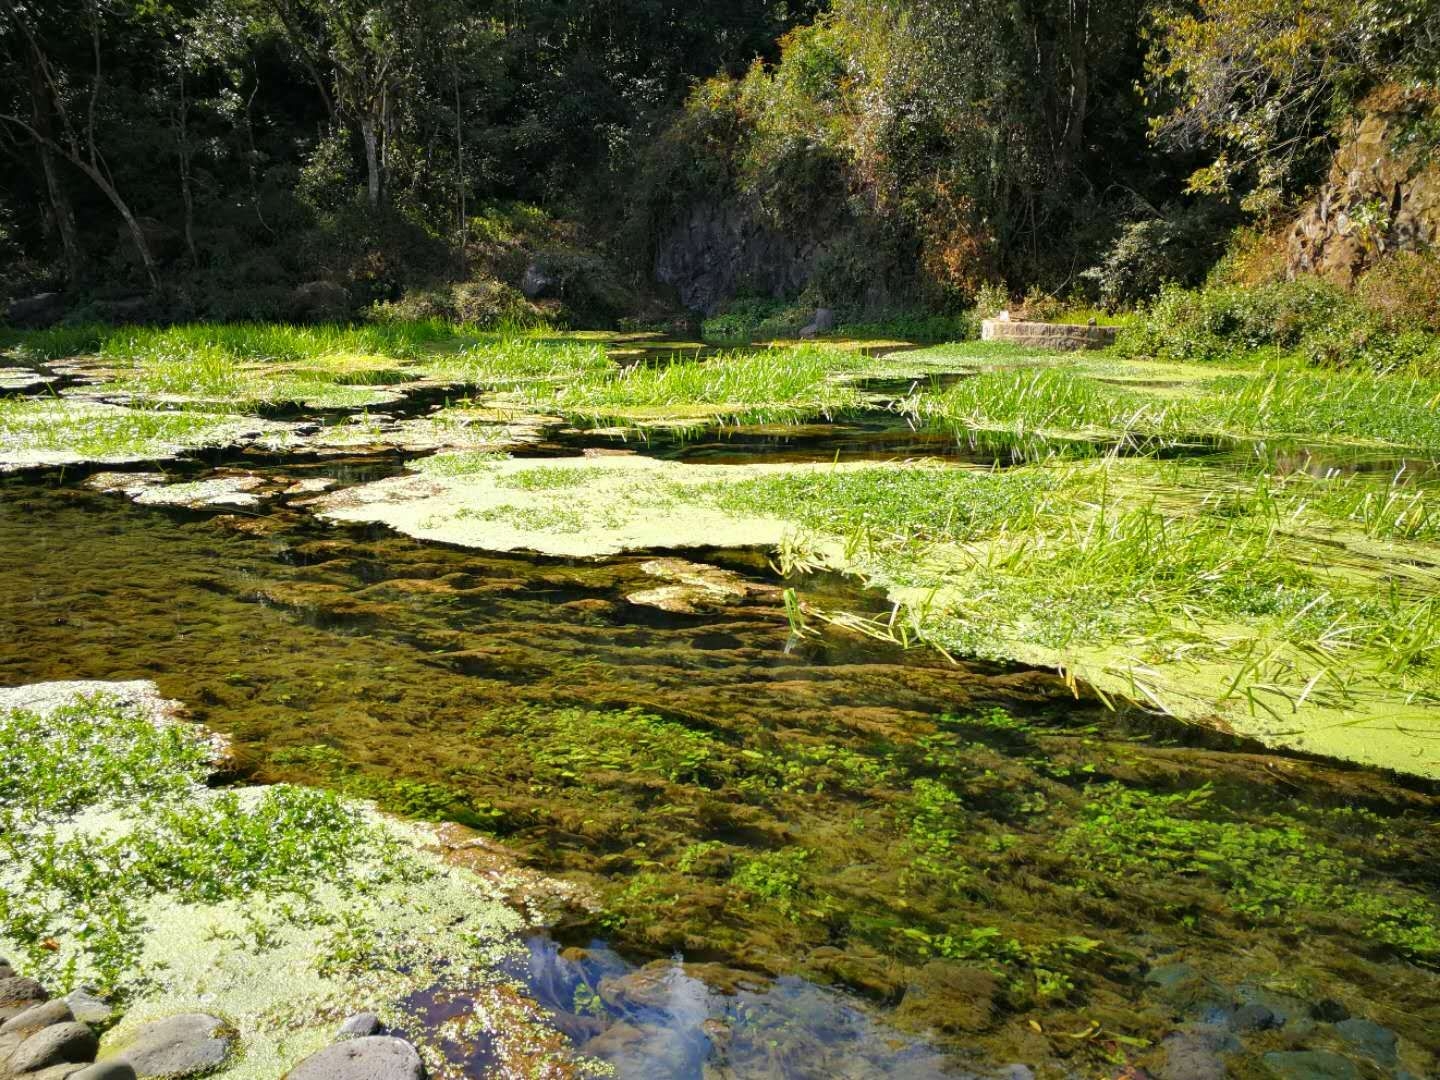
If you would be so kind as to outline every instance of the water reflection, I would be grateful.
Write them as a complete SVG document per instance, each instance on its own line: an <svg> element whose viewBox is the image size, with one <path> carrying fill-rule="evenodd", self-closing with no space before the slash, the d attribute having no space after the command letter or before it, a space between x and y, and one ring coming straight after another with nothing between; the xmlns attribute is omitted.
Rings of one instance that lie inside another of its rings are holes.
<svg viewBox="0 0 1440 1080"><path fill-rule="evenodd" d="M929 1042L882 1024L852 996L796 977L739 982L722 992L689 972L679 957L636 968L602 941L569 950L547 937L535 936L508 970L548 1012L553 1023L579 1052L608 1064L620 1080L707 1080L716 1076L740 1080L804 1080L826 1078L950 1078L969 1075ZM478 1005L475 997L451 991L435 991L414 998L409 1004L432 1030L463 1017ZM468 1077L488 1076L497 1059L493 1039L453 1040L445 1047L451 1063Z"/></svg>

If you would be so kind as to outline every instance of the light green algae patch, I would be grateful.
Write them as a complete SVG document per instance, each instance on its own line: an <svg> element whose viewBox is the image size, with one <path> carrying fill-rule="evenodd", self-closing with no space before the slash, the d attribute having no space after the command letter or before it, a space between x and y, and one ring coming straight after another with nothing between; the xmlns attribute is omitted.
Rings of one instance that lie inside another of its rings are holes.
<svg viewBox="0 0 1440 1080"><path fill-rule="evenodd" d="M32 467L88 463L122 463L173 458L191 450L248 442L279 427L265 421L199 412L136 408L59 398L0 401L0 472Z"/></svg>
<svg viewBox="0 0 1440 1080"><path fill-rule="evenodd" d="M634 550L704 547L779 546L789 527L783 516L730 512L705 503L701 492L707 485L817 468L803 465L766 465L727 467L684 465L626 454L565 459L564 465L537 459L507 459L486 455L439 455L421 462L419 472L350 489L324 498L316 507L322 516L341 521L382 523L412 537L498 551L533 551L553 556L592 557Z"/></svg>
<svg viewBox="0 0 1440 1080"><path fill-rule="evenodd" d="M497 969L516 952L524 921L503 899L515 888L535 889L534 874L509 876L491 866L483 877L447 862L436 829L387 819L366 805L323 792L284 786L214 791L203 784L214 747L197 731L168 717L175 711L147 684L121 684L108 694L91 685L3 691L0 705L0 949L55 993L90 984L119 1000L125 1016L102 1043L102 1058L124 1045L129 1034L146 1022L189 1011L215 1014L238 1030L239 1050L225 1077L272 1080L333 1039L340 1020L357 1011L374 1010L389 1024L411 1033L435 1077L449 1076L441 1047L402 1003L436 986L464 987L487 1012L501 1011L516 1025L505 1037L551 1054L561 1042L534 1010L515 1010L520 993ZM581 1075L579 1064L557 1075Z"/></svg>

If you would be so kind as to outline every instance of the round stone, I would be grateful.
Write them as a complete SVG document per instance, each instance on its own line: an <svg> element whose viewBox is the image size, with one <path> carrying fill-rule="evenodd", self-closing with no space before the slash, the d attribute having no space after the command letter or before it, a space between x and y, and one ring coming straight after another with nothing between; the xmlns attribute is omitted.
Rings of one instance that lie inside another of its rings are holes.
<svg viewBox="0 0 1440 1080"><path fill-rule="evenodd" d="M346 1039L372 1036L378 1034L382 1028L378 1015L372 1012L360 1012L349 1017L341 1024L338 1034L341 1039Z"/></svg>
<svg viewBox="0 0 1440 1080"><path fill-rule="evenodd" d="M114 1057L130 1064L138 1077L174 1080L203 1075L216 1070L225 1062L234 1047L236 1033L226 1024L216 1017L198 1013L178 1015L142 1026L118 1047Z"/></svg>
<svg viewBox="0 0 1440 1080"><path fill-rule="evenodd" d="M137 1080L137 1075L133 1067L129 1063L122 1060L111 1060L103 1062L94 1063L71 1075L67 1080Z"/></svg>
<svg viewBox="0 0 1440 1080"><path fill-rule="evenodd" d="M410 1044L398 1038L370 1036L338 1043L322 1050L308 1058L286 1075L285 1080L424 1080L424 1068L418 1054Z"/></svg>
<svg viewBox="0 0 1440 1080"><path fill-rule="evenodd" d="M37 1072L52 1066L93 1061L98 1049L98 1039L87 1025L72 1021L49 1026L31 1035L15 1050L8 1063L9 1070L18 1074Z"/></svg>
<svg viewBox="0 0 1440 1080"><path fill-rule="evenodd" d="M34 1005L0 1025L0 1036L15 1034L27 1036L50 1026L71 1021L76 1019L67 1003L61 999Z"/></svg>

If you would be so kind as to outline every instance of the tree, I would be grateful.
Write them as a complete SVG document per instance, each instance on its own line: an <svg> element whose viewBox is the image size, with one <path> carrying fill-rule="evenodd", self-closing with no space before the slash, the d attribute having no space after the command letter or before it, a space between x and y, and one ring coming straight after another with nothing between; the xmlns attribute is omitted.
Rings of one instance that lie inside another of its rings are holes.
<svg viewBox="0 0 1440 1080"><path fill-rule="evenodd" d="M32 11L23 6L23 0L0 0L0 9L20 36L31 67L32 120L11 113L0 113L0 121L28 135L42 154L61 157L88 177L120 215L133 240L152 291L160 288L160 274L143 228L115 182L98 139L97 108L104 90L102 14L95 0L85 0L81 14L90 47L91 64L88 73L61 70L43 40ZM82 96L77 89L82 86L87 90ZM83 106L84 116L75 115Z"/></svg>
<svg viewBox="0 0 1440 1080"><path fill-rule="evenodd" d="M1308 163L1323 161L1344 114L1367 90L1386 80L1411 78L1433 82L1440 28L1440 9L1433 0L1201 0L1192 8L1161 8L1157 14L1155 43L1148 60L1152 91L1173 104L1153 125L1156 136L1179 148L1208 145L1217 151L1210 163L1193 174L1190 185L1197 191L1223 192L1245 187L1247 208L1261 211L1275 204Z"/></svg>

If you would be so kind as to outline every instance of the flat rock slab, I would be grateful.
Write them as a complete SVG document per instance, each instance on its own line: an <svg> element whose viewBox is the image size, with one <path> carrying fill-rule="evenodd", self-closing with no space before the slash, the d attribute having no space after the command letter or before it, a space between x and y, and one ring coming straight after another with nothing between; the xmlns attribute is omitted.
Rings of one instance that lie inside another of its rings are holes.
<svg viewBox="0 0 1440 1080"><path fill-rule="evenodd" d="M308 1058L286 1075L285 1080L423 1080L425 1071L418 1054L409 1043L394 1037L372 1036L345 1041L326 1048Z"/></svg>
<svg viewBox="0 0 1440 1080"><path fill-rule="evenodd" d="M171 1080L204 1075L215 1070L225 1062L235 1045L235 1033L225 1022L213 1016L195 1013L179 1015L144 1025L133 1032L127 1040L115 1047L112 1056L131 1065L138 1077Z"/></svg>
<svg viewBox="0 0 1440 1080"><path fill-rule="evenodd" d="M75 680L40 683L0 689L0 710L23 710L45 715L71 703L76 697L102 695L117 699L124 705L155 716L167 715L177 707L162 697L154 683L147 680L121 681ZM4 986L0 981L0 1006L5 1005Z"/></svg>

